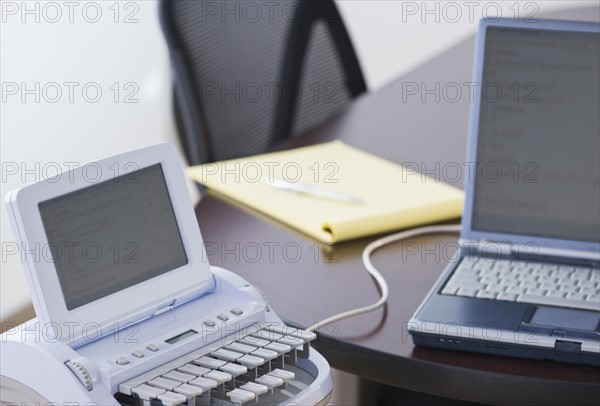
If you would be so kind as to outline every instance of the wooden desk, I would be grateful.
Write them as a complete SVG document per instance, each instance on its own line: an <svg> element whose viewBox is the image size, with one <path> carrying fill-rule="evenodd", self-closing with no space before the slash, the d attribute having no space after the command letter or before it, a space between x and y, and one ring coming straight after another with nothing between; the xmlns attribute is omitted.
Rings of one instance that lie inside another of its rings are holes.
<svg viewBox="0 0 600 406"><path fill-rule="evenodd" d="M450 251L456 238L448 235L412 240L420 246L418 254L407 255L404 242L386 247L374 255L374 262L388 281L391 291L387 306L374 312L342 321L321 332L316 346L334 367L379 382L433 395L484 403L523 404L597 404L600 400L600 372L597 368L415 347L406 331L406 323L445 266L443 250L435 247L436 242ZM361 264L361 251L372 238L342 243L329 252L314 241L270 219L209 195L201 201L196 211L204 239L208 245L210 263L235 271L263 291L273 307L284 319L306 326L333 314L377 301L379 293ZM284 148L316 143L339 138L352 145L398 163L416 163L447 180L451 175L435 169L454 163L461 165L465 162L469 98L466 93L454 103L442 95L438 104L432 94L423 103L420 95L409 96L406 90L414 84L431 88L456 83L461 88L471 80L474 40L468 39L380 91L360 98L348 110L302 137L286 142ZM462 177L455 182L461 186Z"/></svg>

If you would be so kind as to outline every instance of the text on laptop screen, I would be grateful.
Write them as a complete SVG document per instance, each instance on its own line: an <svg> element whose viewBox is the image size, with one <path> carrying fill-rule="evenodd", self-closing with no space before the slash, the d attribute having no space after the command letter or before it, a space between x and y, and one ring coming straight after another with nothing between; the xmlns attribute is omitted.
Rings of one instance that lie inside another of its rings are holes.
<svg viewBox="0 0 600 406"><path fill-rule="evenodd" d="M93 185L84 189L42 202L38 205L48 242L48 250L51 254L68 311L184 265L188 262L162 170L161 165L157 164L152 166Z"/></svg>
<svg viewBox="0 0 600 406"><path fill-rule="evenodd" d="M489 27L486 36L478 135L477 162L472 222L474 230L593 242L600 241L600 78L600 43L598 33L568 32Z"/></svg>

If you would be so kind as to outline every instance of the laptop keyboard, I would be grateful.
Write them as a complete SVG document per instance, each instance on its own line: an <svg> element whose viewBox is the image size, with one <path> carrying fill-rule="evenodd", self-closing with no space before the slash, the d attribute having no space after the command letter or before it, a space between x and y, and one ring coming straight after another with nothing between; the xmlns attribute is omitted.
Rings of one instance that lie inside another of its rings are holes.
<svg viewBox="0 0 600 406"><path fill-rule="evenodd" d="M531 262L506 260L494 260L486 258L465 258L460 264L442 290L442 294L449 295L526 303L600 311L600 269Z"/></svg>

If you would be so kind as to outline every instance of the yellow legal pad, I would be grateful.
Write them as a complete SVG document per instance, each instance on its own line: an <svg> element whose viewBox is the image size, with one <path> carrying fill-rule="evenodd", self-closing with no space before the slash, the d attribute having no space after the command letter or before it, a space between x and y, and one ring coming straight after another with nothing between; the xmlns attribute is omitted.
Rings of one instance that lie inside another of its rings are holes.
<svg viewBox="0 0 600 406"><path fill-rule="evenodd" d="M464 195L461 190L350 146L339 140L317 145L191 167L187 169L187 174L194 180L217 192L259 211L328 244L409 227L460 217L462 211ZM359 198L363 203L358 205L279 189L268 184L274 179L304 183L331 191L339 192Z"/></svg>

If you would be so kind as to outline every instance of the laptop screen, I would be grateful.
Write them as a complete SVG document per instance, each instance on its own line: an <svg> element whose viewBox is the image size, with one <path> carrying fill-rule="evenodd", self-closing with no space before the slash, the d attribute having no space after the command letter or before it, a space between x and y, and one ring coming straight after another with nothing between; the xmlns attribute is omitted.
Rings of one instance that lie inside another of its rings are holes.
<svg viewBox="0 0 600 406"><path fill-rule="evenodd" d="M38 206L67 309L71 310L181 266L188 262L160 163L150 166L38 204Z"/></svg>
<svg viewBox="0 0 600 406"><path fill-rule="evenodd" d="M472 223L473 230L591 242L600 242L600 38L598 33L524 29L501 27L488 27L486 36L480 109Z"/></svg>

